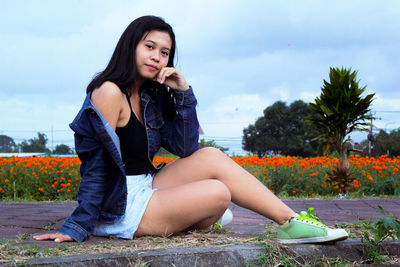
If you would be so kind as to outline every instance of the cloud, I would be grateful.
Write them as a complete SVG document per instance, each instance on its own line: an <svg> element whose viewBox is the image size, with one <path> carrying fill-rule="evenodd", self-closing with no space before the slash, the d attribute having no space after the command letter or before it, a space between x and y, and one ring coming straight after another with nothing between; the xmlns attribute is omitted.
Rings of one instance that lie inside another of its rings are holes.
<svg viewBox="0 0 400 267"><path fill-rule="evenodd" d="M235 95L231 95L219 98L214 104L204 109L200 112L198 112L199 121L204 131L207 136L241 137L243 129L244 128L255 122L255 119L263 115L263 110L268 106L272 104L270 99L267 99L257 94L239 94Z"/></svg>
<svg viewBox="0 0 400 267"><path fill-rule="evenodd" d="M0 114L4 114L1 117L1 128L0 133L11 136L15 139L16 143L36 137L38 131L46 134L50 142L52 139L56 143L63 143L73 146L73 132L69 129L68 125L73 119L79 110L80 104L59 104L46 97L33 95L18 95L14 97L9 97L2 95L0 99Z"/></svg>
<svg viewBox="0 0 400 267"><path fill-rule="evenodd" d="M25 0L23 6L17 1L1 1L0 32L2 38L0 45L0 97L2 114L0 124L9 126L26 125L25 129L48 129L50 124L60 123L60 129L65 129L73 116L73 109L80 106L85 94L85 88L95 73L104 69L122 32L133 19L146 14L153 14L163 17L174 27L178 45L178 67L193 87L199 101L198 112L207 134L236 136L242 133L242 128L255 121L267 106L279 100L289 103L299 99L309 102L319 95L324 79L328 79L329 67L351 67L359 72L360 85L367 85L367 93L377 93L374 109L387 108L400 109L396 102L400 97L398 78L400 55L397 45L400 41L400 37L397 33L400 23L400 5L398 1L367 1L363 0L326 2L309 0L278 2L257 0L249 2L242 1L184 1L172 0L167 2L138 0L134 1L123 0L111 1L44 1ZM216 120L215 124L206 124L209 118ZM67 102L73 104L70 110L65 106ZM246 104L253 109L246 111ZM244 120L245 124L235 123Z"/></svg>
<svg viewBox="0 0 400 267"><path fill-rule="evenodd" d="M375 109L386 110L400 110L400 98L391 98L385 97L380 94L376 94L373 103L373 105Z"/></svg>

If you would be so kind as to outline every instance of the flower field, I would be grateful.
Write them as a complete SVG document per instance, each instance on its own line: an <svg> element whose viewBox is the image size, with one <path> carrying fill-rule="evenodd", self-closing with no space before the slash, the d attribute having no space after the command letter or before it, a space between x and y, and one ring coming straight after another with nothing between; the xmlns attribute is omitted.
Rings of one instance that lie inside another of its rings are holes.
<svg viewBox="0 0 400 267"><path fill-rule="evenodd" d="M80 160L76 157L12 157L10 158L0 158L0 199L65 200L75 200L81 178L79 174ZM332 188L326 181L326 172L339 162L337 158L329 157L322 157L306 158L286 156L262 158L255 156L233 157L232 159L247 170L261 181L272 191L277 194L284 193L290 196L309 196L336 195L341 192L342 188ZM400 157L394 158L383 156L378 158L360 157L356 156L350 156L350 166L353 173L353 186L352 191L365 195L400 195ZM171 163L175 158L155 157L153 162L156 166L162 162Z"/></svg>

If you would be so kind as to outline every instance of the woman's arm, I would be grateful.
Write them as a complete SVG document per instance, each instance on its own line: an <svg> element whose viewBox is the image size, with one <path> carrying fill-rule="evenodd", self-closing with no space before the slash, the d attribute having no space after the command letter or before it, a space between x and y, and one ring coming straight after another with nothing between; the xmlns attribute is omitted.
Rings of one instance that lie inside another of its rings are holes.
<svg viewBox="0 0 400 267"><path fill-rule="evenodd" d="M181 157L185 157L190 155L198 149L199 125L195 108L197 103L193 90L186 82L182 74L173 68L163 68L159 73L155 79L159 82L175 90L175 108L177 112L173 121L166 120L161 130L162 142L162 146L172 153L173 153Z"/></svg>
<svg viewBox="0 0 400 267"><path fill-rule="evenodd" d="M185 157L189 156L198 149L199 129L199 125L195 108L197 103L197 101L191 88L184 92L176 92L175 97L175 104L176 114L173 121L166 120L161 130L162 146L172 153L181 157Z"/></svg>
<svg viewBox="0 0 400 267"><path fill-rule="evenodd" d="M93 91L91 96L91 100L93 104L96 108L102 115L112 127L115 131L116 128L124 118L121 116L123 108L124 95L122 93L119 87L115 84L111 82L105 82L98 88Z"/></svg>
<svg viewBox="0 0 400 267"><path fill-rule="evenodd" d="M78 132L75 132L75 145L77 153L82 162L81 169L81 173L82 179L77 197L79 204L70 217L66 220L58 233L41 235L33 237L37 240L53 239L57 242L70 241L75 240L81 242L88 238L93 230L99 215L101 206L106 190L106 181L109 177L110 162L110 158L107 151L102 142L96 134L96 127L92 125L96 121L101 124L100 120L96 114L90 110L86 110L80 119L83 123ZM92 93L91 100L96 108L113 128L115 129L120 118L121 109L123 97L121 92L115 84L107 82Z"/></svg>

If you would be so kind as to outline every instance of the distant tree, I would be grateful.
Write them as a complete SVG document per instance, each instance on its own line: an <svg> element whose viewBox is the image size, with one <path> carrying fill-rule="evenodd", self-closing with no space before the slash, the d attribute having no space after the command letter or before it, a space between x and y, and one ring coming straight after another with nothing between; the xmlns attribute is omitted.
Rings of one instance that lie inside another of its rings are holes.
<svg viewBox="0 0 400 267"><path fill-rule="evenodd" d="M210 147L214 147L219 149L224 152L228 151L230 149L225 147L220 146L213 140L211 140L207 141L202 138L201 138L199 142L199 148Z"/></svg>
<svg viewBox="0 0 400 267"><path fill-rule="evenodd" d="M21 152L42 152L49 153L49 155L51 151L46 147L47 141L48 140L46 135L43 133L38 132L38 137L36 138L29 139L28 141L24 141L20 144L19 145L21 149Z"/></svg>
<svg viewBox="0 0 400 267"><path fill-rule="evenodd" d="M318 143L312 141L313 136L310 133L310 126L305 122L305 118L312 113L307 104L299 99L288 106L283 101L278 101L264 110L264 116L257 119L254 125L251 125L243 130L244 135L242 143L244 150L249 151L261 157L271 154L278 154L298 156L311 156L316 155L317 151Z"/></svg>
<svg viewBox="0 0 400 267"><path fill-rule="evenodd" d="M208 147L215 147L219 149L224 152L230 149L217 145L214 140L206 141L204 139L200 139L199 144L199 148ZM156 156L167 157L173 157L177 155L172 154L162 147L161 147L157 153L156 152Z"/></svg>
<svg viewBox="0 0 400 267"><path fill-rule="evenodd" d="M53 150L53 154L72 154L72 149L68 145L62 144L58 144L60 145L56 145L55 149Z"/></svg>
<svg viewBox="0 0 400 267"><path fill-rule="evenodd" d="M374 149L375 155L379 155L388 154L391 156L400 156L400 128L387 133L386 131L382 130L377 134L375 135L374 140Z"/></svg>
<svg viewBox="0 0 400 267"><path fill-rule="evenodd" d="M6 135L0 135L0 152L11 153L9 152L14 152L17 150L17 146L12 138Z"/></svg>
<svg viewBox="0 0 400 267"><path fill-rule="evenodd" d="M374 94L370 94L363 98L361 95L365 90L366 86L360 88L357 78L357 72L349 69L330 68L329 78L329 82L324 80L324 84L320 97L315 98L315 102L310 104L310 108L315 112L307 119L316 130L318 137L327 150L332 147L338 152L339 163L331 173L328 173L331 185L344 191L352 187L351 173L349 173L349 167L346 163L347 152L348 153L345 139L353 130L368 131L368 124L367 120L374 118L369 113Z"/></svg>

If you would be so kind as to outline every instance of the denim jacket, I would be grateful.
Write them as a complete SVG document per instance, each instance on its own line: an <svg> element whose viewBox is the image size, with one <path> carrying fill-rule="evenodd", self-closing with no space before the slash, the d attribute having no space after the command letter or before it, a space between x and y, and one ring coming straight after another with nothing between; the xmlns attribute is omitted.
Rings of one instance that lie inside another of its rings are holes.
<svg viewBox="0 0 400 267"><path fill-rule="evenodd" d="M119 139L114 130L92 103L90 99L91 93L88 93L81 109L70 126L74 133L76 151L81 161L80 173L82 178L77 196L78 205L69 218L65 220L59 232L70 236L78 242L86 240L91 234L97 221L112 223L121 219L125 211L127 200L127 194L126 175L121 155ZM178 91L175 95L175 103L176 115L172 121L163 118L163 99L157 89L147 89L141 91L141 104L148 141L148 159L151 163L154 156L161 146L180 157L188 156L198 149L199 125L195 109L197 101L191 88L185 92ZM165 164L157 166L151 164L152 168L151 172L154 173L161 169Z"/></svg>

